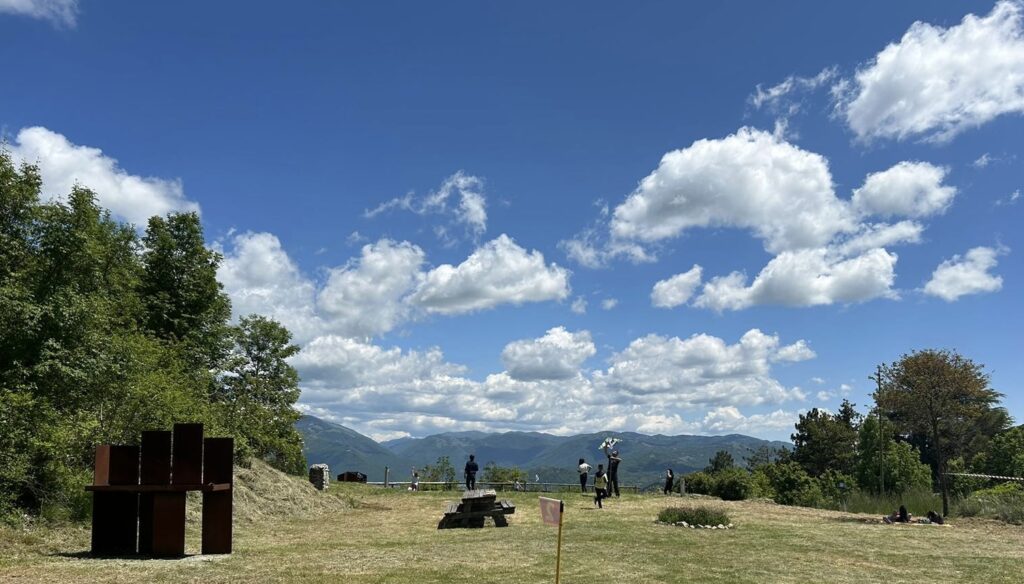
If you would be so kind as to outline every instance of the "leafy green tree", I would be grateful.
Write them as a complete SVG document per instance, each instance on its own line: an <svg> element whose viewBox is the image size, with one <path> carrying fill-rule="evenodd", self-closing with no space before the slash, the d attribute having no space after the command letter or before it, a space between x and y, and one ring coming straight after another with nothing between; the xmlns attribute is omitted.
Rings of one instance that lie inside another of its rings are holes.
<svg viewBox="0 0 1024 584"><path fill-rule="evenodd" d="M715 487L715 477L708 473L702 471L698 471L686 475L682 478L683 482L683 487L686 493L704 494L711 495Z"/></svg>
<svg viewBox="0 0 1024 584"><path fill-rule="evenodd" d="M709 460L709 464L704 470L704 472L712 475L735 467L735 462L730 452L723 450L721 450L716 452L714 456Z"/></svg>
<svg viewBox="0 0 1024 584"><path fill-rule="evenodd" d="M230 316L230 302L216 278L217 268L222 256L206 247L199 218L196 213L183 213L150 218L143 242L144 248L142 256L144 268L140 292L145 303L147 328L161 339L186 342L192 355L202 358L207 367L215 367L230 348L231 335L227 328L227 322Z"/></svg>
<svg viewBox="0 0 1024 584"><path fill-rule="evenodd" d="M787 459L790 453L786 448L773 448L766 445L762 445L745 458L746 467L752 471L762 466L773 463L781 459Z"/></svg>
<svg viewBox="0 0 1024 584"><path fill-rule="evenodd" d="M721 471L714 476L714 484L711 490L711 494L719 497L724 500L735 501L744 500L750 497L753 489L750 474L746 469L736 467L732 467Z"/></svg>
<svg viewBox="0 0 1024 584"><path fill-rule="evenodd" d="M427 465L422 469L421 476L425 482L443 482L447 484L451 484L455 482L456 476L456 472L454 467L450 461L448 456L440 456L433 465Z"/></svg>
<svg viewBox="0 0 1024 584"><path fill-rule="evenodd" d="M844 400L838 413L834 414L815 408L806 414L801 414L791 437L794 443L792 459L800 464L812 476L820 476L830 469L845 473L852 473L855 462L855 450L857 439L857 427L860 417L850 402Z"/></svg>
<svg viewBox="0 0 1024 584"><path fill-rule="evenodd" d="M522 481L526 479L526 473L517 467L502 467L493 462L488 462L484 467L482 475L482 482L491 483L510 483L518 480Z"/></svg>
<svg viewBox="0 0 1024 584"><path fill-rule="evenodd" d="M823 498L819 483L804 470L802 466L795 462L787 462L768 465L762 468L771 486L771 490L775 493L774 499L778 504L813 507L819 506Z"/></svg>
<svg viewBox="0 0 1024 584"><path fill-rule="evenodd" d="M893 424L883 419L880 427L877 415L871 415L864 420L860 427L857 451L857 461L855 473L856 483L860 489L878 494L881 492L901 494L906 492L931 488L931 473L929 467L921 461L920 452L908 443L895 440L895 428Z"/></svg>
<svg viewBox="0 0 1024 584"><path fill-rule="evenodd" d="M855 487L856 483L854 477L830 468L817 479L822 493L823 498L834 503L841 503Z"/></svg>
<svg viewBox="0 0 1024 584"><path fill-rule="evenodd" d="M983 461L982 468L985 473L1000 476L1024 477L1024 426L1018 426L997 435L991 440Z"/></svg>
<svg viewBox="0 0 1024 584"><path fill-rule="evenodd" d="M222 382L214 398L223 411L227 425L237 438L243 439L254 455L265 460L277 468L293 474L303 474L306 465L301 437L294 425L301 415L293 407L300 394L298 373L286 360L299 352L299 347L291 344L291 333L277 322L259 315L250 315L241 319L238 326L233 329L234 346L228 359Z"/></svg>
<svg viewBox="0 0 1024 584"><path fill-rule="evenodd" d="M899 361L879 367L878 386L874 398L883 415L893 422L901 435L920 448L929 462L942 492L943 515L948 515L948 487L946 474L948 461L954 457L969 454L968 445L978 443L976 423L993 417L990 412L996 409L1001 395L989 386L989 377L983 366L954 352L935 350L922 350L902 357ZM994 416L1006 420L1003 416Z"/></svg>

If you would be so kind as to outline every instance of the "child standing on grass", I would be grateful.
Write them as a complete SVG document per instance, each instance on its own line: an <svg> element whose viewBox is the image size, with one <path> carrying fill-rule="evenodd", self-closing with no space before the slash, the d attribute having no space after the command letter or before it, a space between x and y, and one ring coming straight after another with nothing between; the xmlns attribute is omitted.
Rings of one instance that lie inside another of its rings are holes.
<svg viewBox="0 0 1024 584"><path fill-rule="evenodd" d="M604 470L604 464L599 464L596 472L595 473L594 485L595 489L595 503L599 508L603 508L602 500L607 496L607 490L608 480Z"/></svg>
<svg viewBox="0 0 1024 584"><path fill-rule="evenodd" d="M580 458L578 465L578 471L580 480L581 490L582 493L587 493L586 488L588 477L589 472L592 467L586 463L584 458Z"/></svg>

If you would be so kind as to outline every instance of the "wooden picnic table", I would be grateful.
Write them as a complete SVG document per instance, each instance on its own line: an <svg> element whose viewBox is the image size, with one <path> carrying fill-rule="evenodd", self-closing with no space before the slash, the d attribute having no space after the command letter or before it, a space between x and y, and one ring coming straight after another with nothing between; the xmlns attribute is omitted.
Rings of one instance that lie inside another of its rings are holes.
<svg viewBox="0 0 1024 584"><path fill-rule="evenodd" d="M466 527L471 528L483 528L486 517L491 517L496 527L506 527L508 523L505 516L515 513L515 505L507 500L497 501L496 496L496 491L492 489L478 489L465 491L460 503L449 503L438 525L438 529Z"/></svg>

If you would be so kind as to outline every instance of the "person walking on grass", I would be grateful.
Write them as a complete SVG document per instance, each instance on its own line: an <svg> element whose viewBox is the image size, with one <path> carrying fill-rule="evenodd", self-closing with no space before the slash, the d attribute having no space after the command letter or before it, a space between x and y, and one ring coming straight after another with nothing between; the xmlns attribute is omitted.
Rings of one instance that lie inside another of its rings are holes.
<svg viewBox="0 0 1024 584"><path fill-rule="evenodd" d="M607 491L608 479L604 471L604 465L599 463L594 480L595 496L594 501L598 508L603 508L602 500L607 497Z"/></svg>
<svg viewBox="0 0 1024 584"><path fill-rule="evenodd" d="M474 490L476 485L476 473L478 472L479 468L475 460L475 455L471 454L468 461L465 466L464 472L465 476L465 482L467 490Z"/></svg>
<svg viewBox="0 0 1024 584"><path fill-rule="evenodd" d="M665 495L668 495L672 493L674 481L674 474L672 469L668 468L666 472L665 484L663 490Z"/></svg>
<svg viewBox="0 0 1024 584"><path fill-rule="evenodd" d="M584 458L580 458L578 465L578 470L582 494L587 492L586 486L588 479L588 474L592 467L586 463Z"/></svg>

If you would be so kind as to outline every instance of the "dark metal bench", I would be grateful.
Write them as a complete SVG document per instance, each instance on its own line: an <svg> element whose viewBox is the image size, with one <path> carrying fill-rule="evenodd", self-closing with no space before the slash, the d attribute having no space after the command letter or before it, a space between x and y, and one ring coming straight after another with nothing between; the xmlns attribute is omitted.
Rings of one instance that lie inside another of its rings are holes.
<svg viewBox="0 0 1024 584"><path fill-rule="evenodd" d="M507 500L496 501L496 491L488 489L467 491L464 493L461 503L449 503L446 507L444 514L438 525L438 529L455 528L483 528L486 517L491 517L496 527L506 527L508 523L505 516L515 513L515 505Z"/></svg>

